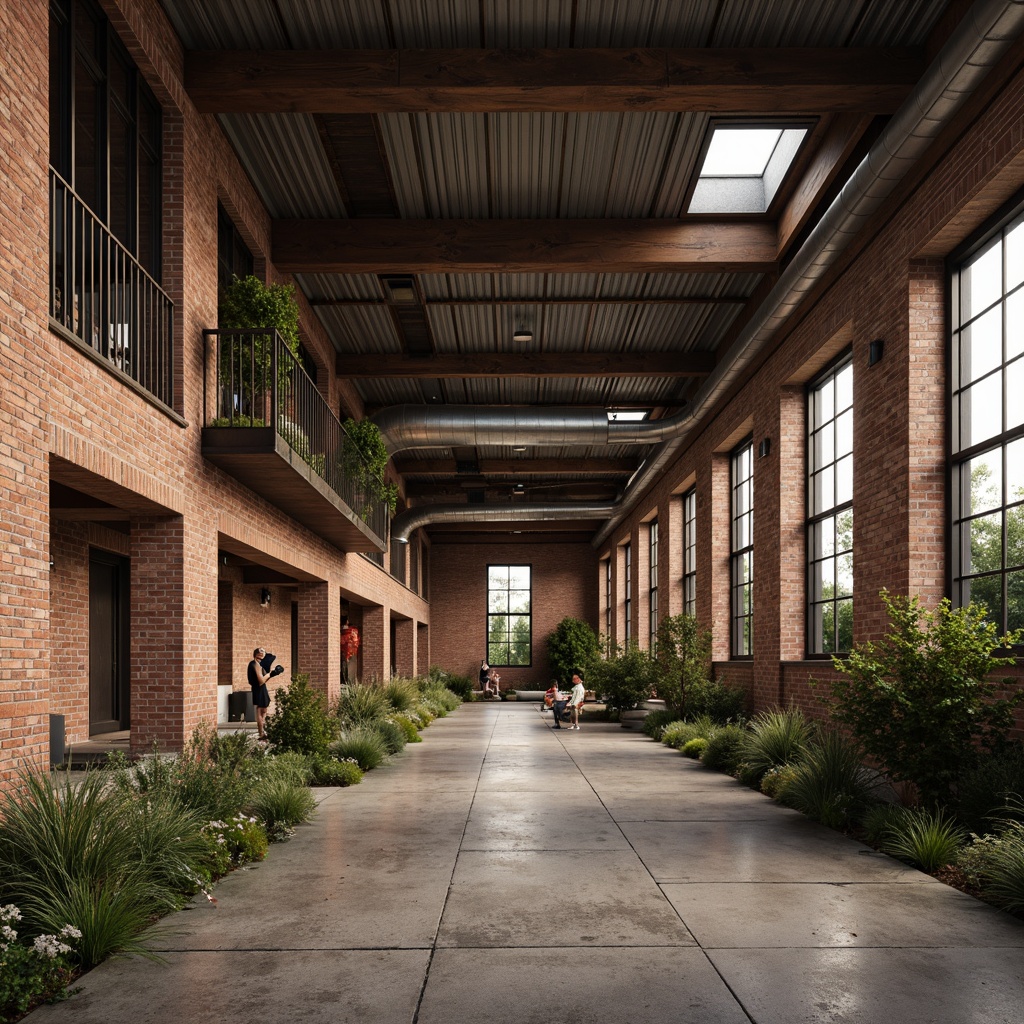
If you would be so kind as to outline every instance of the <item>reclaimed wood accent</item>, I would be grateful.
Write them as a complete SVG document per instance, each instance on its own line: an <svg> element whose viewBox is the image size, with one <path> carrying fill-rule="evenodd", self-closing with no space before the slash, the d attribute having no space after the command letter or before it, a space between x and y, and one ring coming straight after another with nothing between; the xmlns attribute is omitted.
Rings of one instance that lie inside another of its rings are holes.
<svg viewBox="0 0 1024 1024"><path fill-rule="evenodd" d="M281 219L272 224L272 262L283 273L357 274L388 273L618 273L665 272L754 273L775 270L777 236L773 224L684 222L670 219L595 219L410 220L378 219L371 220Z"/></svg>
<svg viewBox="0 0 1024 1024"><path fill-rule="evenodd" d="M615 353L595 352L524 352L520 353L481 354L470 353L446 354L423 358L389 354L338 354L336 362L337 374L350 378L374 378L385 377L441 379L479 378L568 378L591 377L617 378L654 377L704 377L710 374L715 364L714 354L702 352Z"/></svg>
<svg viewBox="0 0 1024 1024"><path fill-rule="evenodd" d="M897 109L925 69L923 54L919 48L584 48L273 51L194 50L185 55L185 87L200 113L319 113L619 111L694 111L759 114L819 113L846 111L888 115Z"/></svg>

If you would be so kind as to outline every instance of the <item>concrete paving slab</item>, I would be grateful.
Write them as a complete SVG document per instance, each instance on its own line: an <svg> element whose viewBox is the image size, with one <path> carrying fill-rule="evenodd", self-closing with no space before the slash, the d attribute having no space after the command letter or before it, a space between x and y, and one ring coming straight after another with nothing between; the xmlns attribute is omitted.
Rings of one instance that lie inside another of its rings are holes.
<svg viewBox="0 0 1024 1024"><path fill-rule="evenodd" d="M894 949L858 949L713 950L708 955L753 1020L760 1024L880 1024L893 1021L909 1024L1019 1024L1024 1017L1024 962L1019 949L992 948Z"/></svg>
<svg viewBox="0 0 1024 1024"><path fill-rule="evenodd" d="M597 798L591 793L581 795L582 799L567 799L562 793L555 797L546 792L530 794L508 793L480 794L473 805L462 846L462 850L629 850L629 844L618 827L606 813L602 814Z"/></svg>
<svg viewBox="0 0 1024 1024"><path fill-rule="evenodd" d="M631 785L624 783L613 785L597 780L588 779L615 820L620 822L654 820L660 821L731 820L751 820L773 818L787 810L778 807L762 795L740 786L724 788L712 794L695 794L679 790L659 791L637 786L635 779Z"/></svg>
<svg viewBox="0 0 1024 1024"><path fill-rule="evenodd" d="M634 948L553 951L549 950L480 950L440 949L435 953L417 1024L451 1024L455 1022L486 1022L490 1024L554 1024L561 1021L585 1024L749 1024L748 1019L701 951L693 948Z"/></svg>
<svg viewBox="0 0 1024 1024"><path fill-rule="evenodd" d="M829 884L731 884L665 884L661 888L703 948L741 947L776 948L788 947L899 946L927 947L968 946L977 948L1010 947L1024 948L1024 924L940 882L929 880L920 884L883 883Z"/></svg>
<svg viewBox="0 0 1024 1024"><path fill-rule="evenodd" d="M632 853L606 852L505 852L483 853L463 851L460 855L438 936L438 946L485 947L647 946L692 944L694 940Z"/></svg>
<svg viewBox="0 0 1024 1024"><path fill-rule="evenodd" d="M797 822L783 816L754 820L619 822L618 826L657 882L928 882L930 878L919 871L801 816Z"/></svg>
<svg viewBox="0 0 1024 1024"><path fill-rule="evenodd" d="M429 954L426 950L410 951L297 951L281 953L248 950L239 952L167 954L165 965L137 960L110 960L80 979L81 992L67 1002L41 1007L30 1016L33 1024L254 1024L406 1024L412 1022Z"/></svg>

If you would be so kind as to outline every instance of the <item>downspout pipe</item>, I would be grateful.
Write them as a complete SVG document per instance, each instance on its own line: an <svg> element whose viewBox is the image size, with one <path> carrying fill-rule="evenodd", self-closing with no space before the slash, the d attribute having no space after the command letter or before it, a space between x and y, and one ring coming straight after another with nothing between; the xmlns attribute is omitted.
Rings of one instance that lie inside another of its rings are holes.
<svg viewBox="0 0 1024 1024"><path fill-rule="evenodd" d="M598 548L628 513L637 499L666 470L698 422L726 393L874 215L1024 29L1024 0L977 0L794 257L756 313L687 406L675 416L653 422L609 423L605 411L575 409L455 406L395 406L374 415L390 454L410 448L499 445L558 446L664 443L637 472L592 543ZM502 517L509 520L511 511L525 512L525 506L509 506ZM486 506L473 506L475 520L483 519ZM572 506L559 506L565 516Z"/></svg>
<svg viewBox="0 0 1024 1024"><path fill-rule="evenodd" d="M440 504L415 507L398 514L391 522L391 538L400 543L407 543L413 532L420 527L441 523L516 522L547 521L563 519L604 519L616 509L615 503L589 504L560 504L475 505L457 504L444 505Z"/></svg>

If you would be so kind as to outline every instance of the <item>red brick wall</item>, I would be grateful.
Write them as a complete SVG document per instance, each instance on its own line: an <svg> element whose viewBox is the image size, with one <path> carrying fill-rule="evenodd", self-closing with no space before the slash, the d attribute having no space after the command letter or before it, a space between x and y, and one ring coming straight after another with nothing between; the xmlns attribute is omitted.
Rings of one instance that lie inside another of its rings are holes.
<svg viewBox="0 0 1024 1024"><path fill-rule="evenodd" d="M501 667L501 688L545 689L551 676L545 640L564 617L571 616L585 620L598 632L597 554L589 544L559 543L533 543L457 544L435 538L431 551L433 605L431 625L431 661L444 669L477 678L481 659L486 656L487 564L532 565L532 665L527 668Z"/></svg>

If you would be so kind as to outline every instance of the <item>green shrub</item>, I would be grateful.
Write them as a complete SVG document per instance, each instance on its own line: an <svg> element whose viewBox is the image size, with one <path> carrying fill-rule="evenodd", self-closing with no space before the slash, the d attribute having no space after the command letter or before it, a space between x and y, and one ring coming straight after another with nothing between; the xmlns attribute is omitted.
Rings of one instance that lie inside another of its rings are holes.
<svg viewBox="0 0 1024 1024"><path fill-rule="evenodd" d="M342 687L335 709L335 713L345 727L364 726L390 716L392 708L383 688L375 684L352 683Z"/></svg>
<svg viewBox="0 0 1024 1024"><path fill-rule="evenodd" d="M703 628L695 617L684 614L663 617L657 627L656 652L657 691L660 698L665 700L668 709L674 712L673 718L679 719L696 713L690 702L691 693L705 686L711 681L712 653L712 631Z"/></svg>
<svg viewBox="0 0 1024 1024"><path fill-rule="evenodd" d="M439 683L456 695L462 703L474 700L474 680L469 676L448 672L436 666L432 666L428 675L428 681L432 683Z"/></svg>
<svg viewBox="0 0 1024 1024"><path fill-rule="evenodd" d="M384 741L378 733L364 726L356 726L343 731L331 746L331 752L338 760L353 759L362 771L369 771L381 765L387 758L387 751Z"/></svg>
<svg viewBox="0 0 1024 1024"><path fill-rule="evenodd" d="M971 834L970 841L959 849L956 856L956 865L963 873L970 885L983 889L989 884L995 864L998 858L1001 838L992 834L979 835Z"/></svg>
<svg viewBox="0 0 1024 1024"><path fill-rule="evenodd" d="M881 846L890 828L902 820L906 813L906 808L899 804L888 802L873 802L866 807L861 817L861 825L866 839L871 845Z"/></svg>
<svg viewBox="0 0 1024 1024"><path fill-rule="evenodd" d="M958 819L968 830L981 833L991 828L991 821L1002 814L1014 798L1024 797L1024 745L1016 743L993 753L981 755L977 766L965 773L957 787L955 807Z"/></svg>
<svg viewBox="0 0 1024 1024"><path fill-rule="evenodd" d="M704 765L714 770L732 774L736 771L740 763L741 755L745 732L742 728L732 725L724 725L715 730L709 739L706 747L701 755L701 760Z"/></svg>
<svg viewBox="0 0 1024 1024"><path fill-rule="evenodd" d="M778 793L778 798L781 802L802 812L831 828L841 828L860 817L877 782L861 763L862 754L858 746L835 731L830 731L805 749L801 762L792 766L792 775Z"/></svg>
<svg viewBox="0 0 1024 1024"><path fill-rule="evenodd" d="M994 679L994 669L1014 664L1014 658L996 657L996 651L1024 642L1024 629L1000 638L984 604L955 609L945 598L932 613L924 610L918 598L894 597L883 590L881 596L889 615L889 631L879 642L856 645L848 658L834 658L837 677L830 684L832 717L848 726L867 752L894 781L914 783L927 806L948 805L959 781L978 764L980 751L999 749L1013 723L1013 709L1024 697L1019 681ZM1003 688L1017 690L1011 699L997 697Z"/></svg>
<svg viewBox="0 0 1024 1024"><path fill-rule="evenodd" d="M372 723L369 727L375 731L384 742L388 755L396 754L402 751L407 741L405 731L399 723L390 719L384 719Z"/></svg>
<svg viewBox="0 0 1024 1024"><path fill-rule="evenodd" d="M455 711L462 703L461 699L445 685L428 680L421 688L421 701L432 708L436 707L445 714ZM443 717L440 713L434 717Z"/></svg>
<svg viewBox="0 0 1024 1024"><path fill-rule="evenodd" d="M297 786L308 786L312 777L312 757L292 751L265 757L261 766L261 779L272 778L282 778Z"/></svg>
<svg viewBox="0 0 1024 1024"><path fill-rule="evenodd" d="M262 824L255 816L239 813L224 821L211 821L205 828L216 846L222 848L227 853L230 863L236 865L263 860L266 855L268 847L268 839L266 831Z"/></svg>
<svg viewBox="0 0 1024 1024"><path fill-rule="evenodd" d="M591 670L589 681L594 691L605 696L607 706L614 711L632 710L651 697L657 684L657 665L648 652L640 648L634 640L623 649L616 649L612 657L594 664Z"/></svg>
<svg viewBox="0 0 1024 1024"><path fill-rule="evenodd" d="M548 658L555 678L563 685L570 686L573 670L580 669L588 678L591 667L598 661L601 651L599 638L590 625L584 621L573 617L564 617L547 638Z"/></svg>
<svg viewBox="0 0 1024 1024"><path fill-rule="evenodd" d="M297 672L288 688L277 689L275 696L275 710L266 719L266 730L268 739L278 753L292 751L302 754L314 756L326 753L329 743L337 731L337 725L328 712L325 696L309 687L307 674Z"/></svg>
<svg viewBox="0 0 1024 1024"><path fill-rule="evenodd" d="M75 956L86 967L97 963L116 952L152 956L138 936L152 916L175 908L180 895L161 882L160 871L139 862L139 846L126 831L130 823L124 812L125 796L110 786L102 772L88 772L79 784L53 779L48 773L23 775L19 786L4 793L0 805L0 904L15 903L24 915L23 926L25 935L53 934L70 924L82 933Z"/></svg>
<svg viewBox="0 0 1024 1024"><path fill-rule="evenodd" d="M393 721L405 732L406 743L418 743L423 741L419 734L416 725L408 715L399 714L394 716Z"/></svg>
<svg viewBox="0 0 1024 1024"><path fill-rule="evenodd" d="M312 765L313 771L312 785L325 787L332 786L344 787L357 784L361 781L364 773L360 767L354 761L348 760L340 761L332 757L323 756L314 760Z"/></svg>
<svg viewBox="0 0 1024 1024"><path fill-rule="evenodd" d="M714 722L722 725L742 721L746 707L746 694L743 690L730 687L724 682L716 680L708 680L691 686L687 694L686 717L691 720L700 717L708 717Z"/></svg>
<svg viewBox="0 0 1024 1024"><path fill-rule="evenodd" d="M424 704L419 704L408 716L420 731L428 726L435 719L436 715Z"/></svg>
<svg viewBox="0 0 1024 1024"><path fill-rule="evenodd" d="M754 717L749 724L749 730L744 737L742 756L745 768L740 780L757 788L764 774L773 767L798 761L804 750L813 737L813 726L798 709L764 711Z"/></svg>
<svg viewBox="0 0 1024 1024"><path fill-rule="evenodd" d="M674 749L681 749L682 745L692 739L703 735L699 726L693 722L679 721L674 721L665 726L661 738L662 743Z"/></svg>
<svg viewBox="0 0 1024 1024"><path fill-rule="evenodd" d="M1024 912L1024 825L1019 819L1024 817L1024 800L1013 798L1007 809L1017 817L1001 819L996 825L1001 829L991 862L986 893L1002 908L1013 913Z"/></svg>
<svg viewBox="0 0 1024 1024"><path fill-rule="evenodd" d="M382 685L383 692L392 710L398 713L404 713L414 708L419 700L420 690L415 680L399 677L393 677Z"/></svg>
<svg viewBox="0 0 1024 1024"><path fill-rule="evenodd" d="M56 1001L67 996L67 987L73 976L72 954L80 936L73 926L64 926L57 935L42 936L39 947L20 939L19 934L21 910L13 904L0 907L0 927L3 937L0 947L0 1022L16 1019L40 1003Z"/></svg>
<svg viewBox="0 0 1024 1024"><path fill-rule="evenodd" d="M670 724L678 721L678 717L674 711L666 710L657 710L649 713L645 718L642 725L643 732L656 741L661 741L666 727Z"/></svg>
<svg viewBox="0 0 1024 1024"><path fill-rule="evenodd" d="M795 767L788 765L780 765L770 769L762 776L759 789L762 793L774 799L778 799L779 793L792 779Z"/></svg>
<svg viewBox="0 0 1024 1024"><path fill-rule="evenodd" d="M900 815L895 816L883 832L881 847L884 852L905 860L927 872L933 872L955 860L958 849L966 843L967 835L944 811L931 812L923 809L907 810Z"/></svg>
<svg viewBox="0 0 1024 1024"><path fill-rule="evenodd" d="M281 774L261 781L254 791L248 806L249 812L261 821L271 841L279 841L287 837L295 826L310 819L316 810L316 800L305 784L298 784Z"/></svg>
<svg viewBox="0 0 1024 1024"><path fill-rule="evenodd" d="M679 748L682 755L690 758L697 759L702 758L708 747L710 741L706 738L697 736L688 740Z"/></svg>

